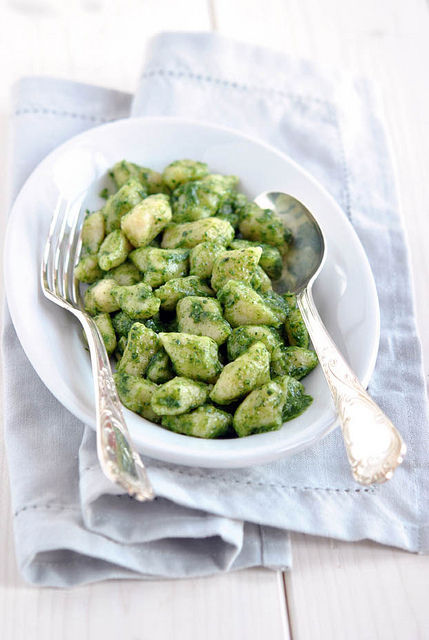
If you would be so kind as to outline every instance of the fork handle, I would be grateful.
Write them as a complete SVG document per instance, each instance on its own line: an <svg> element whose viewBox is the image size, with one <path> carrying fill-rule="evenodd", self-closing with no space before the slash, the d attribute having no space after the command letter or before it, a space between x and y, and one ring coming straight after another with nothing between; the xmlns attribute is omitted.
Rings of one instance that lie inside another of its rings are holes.
<svg viewBox="0 0 429 640"><path fill-rule="evenodd" d="M406 451L406 446L396 428L365 390L342 356L326 330L315 306L310 287L297 294L297 301L327 382L340 420L344 442L354 478L358 482L365 485L377 482L381 483L391 478L395 469L402 461Z"/></svg>
<svg viewBox="0 0 429 640"><path fill-rule="evenodd" d="M120 485L132 496L141 501L152 500L154 495L143 464L139 455L134 449L123 415L120 402L112 375L109 359L100 333L94 319L80 312L78 316L82 324L87 338L90 352L95 392L96 413L97 451L101 467L105 475L113 482Z"/></svg>

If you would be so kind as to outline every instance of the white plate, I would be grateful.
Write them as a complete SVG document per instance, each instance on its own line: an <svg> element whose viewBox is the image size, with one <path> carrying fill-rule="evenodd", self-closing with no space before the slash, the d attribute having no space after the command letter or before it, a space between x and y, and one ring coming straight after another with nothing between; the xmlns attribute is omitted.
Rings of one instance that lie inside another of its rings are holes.
<svg viewBox="0 0 429 640"><path fill-rule="evenodd" d="M298 198L315 214L325 233L328 255L324 268L314 287L315 300L326 326L361 380L367 385L374 366L379 342L379 310L374 280L364 251L349 221L330 195L307 173L289 158L272 147L228 129L180 119L151 117L125 120L95 128L72 139L51 153L35 170L22 188L10 216L5 245L5 269L8 304L19 339L31 363L45 384L63 405L84 422L94 427L94 405L91 368L88 356L80 341L80 327L72 316L44 298L39 286L39 268L42 250L57 197L57 184L63 170L69 172L70 163L76 169L76 184L82 179L92 181L92 168L82 164L79 158L89 151L97 160L98 176L122 157L159 170L175 159L187 157L207 162L213 172L238 174L242 181L241 187L251 198L266 190L289 192ZM303 415L283 426L279 431L231 440L202 440L172 433L125 409L125 414L132 437L141 452L154 458L187 465L227 468L263 463L308 447L335 426L336 420L327 386L319 367L304 380L307 391L315 398L313 404ZM108 179L103 177L92 183L84 202L85 207L94 210L104 204L97 195Z"/></svg>

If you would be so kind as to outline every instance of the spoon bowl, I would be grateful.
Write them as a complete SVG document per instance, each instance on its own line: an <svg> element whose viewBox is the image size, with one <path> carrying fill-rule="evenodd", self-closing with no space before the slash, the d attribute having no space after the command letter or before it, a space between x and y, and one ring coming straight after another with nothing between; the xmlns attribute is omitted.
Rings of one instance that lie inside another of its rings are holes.
<svg viewBox="0 0 429 640"><path fill-rule="evenodd" d="M261 208L275 210L281 217L285 225L291 232L293 239L293 243L285 257L284 263L285 267L281 279L276 288L279 293L297 293L301 291L317 278L322 268L326 258L326 245L324 235L317 221L310 211L298 200L291 195L279 192L264 192L254 200Z"/></svg>
<svg viewBox="0 0 429 640"><path fill-rule="evenodd" d="M391 478L396 467L401 463L406 452L406 446L396 428L365 390L341 354L328 333L319 315L312 296L312 285L322 269L326 256L325 242L323 232L315 217L300 201L289 194L278 192L264 192L254 200L261 207L277 211L292 235L291 245L285 256L283 275L276 288L279 293L287 292L296 294L297 303L307 328L329 388L339 418L347 454L354 479L361 484L381 483Z"/></svg>

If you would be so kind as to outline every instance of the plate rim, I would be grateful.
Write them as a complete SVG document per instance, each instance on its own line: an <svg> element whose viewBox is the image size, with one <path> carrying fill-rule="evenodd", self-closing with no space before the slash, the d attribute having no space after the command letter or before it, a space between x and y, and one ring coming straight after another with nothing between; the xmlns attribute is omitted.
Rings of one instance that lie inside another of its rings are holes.
<svg viewBox="0 0 429 640"><path fill-rule="evenodd" d="M349 218L329 191L308 171L286 153L255 136L249 135L231 127L215 124L207 121L173 116L143 116L135 118L123 118L88 129L70 138L49 152L33 169L21 187L11 207L6 228L3 259L5 291L9 312L20 343L32 367L47 388L61 404L82 422L88 424L87 418L60 393L54 392L47 383L46 378L33 363L34 359L28 354L32 351L23 342L21 337L24 333L16 305L9 303L15 299L10 274L12 267L11 250L9 238L12 232L16 209L20 209L20 203L37 174L70 146L85 140L87 136L93 132L141 123L150 124L193 126L206 128L227 133L253 144L259 145L288 163L320 192L329 203L343 218L348 230L352 234L361 255L361 267L365 269L367 282L372 290L373 297L372 301L375 312L373 342L365 373L361 378L362 385L366 388L374 370L379 349L380 333L380 308L376 284L369 260L361 241ZM244 452L235 451L221 451L222 459L218 459L219 452L210 453L207 451L190 454L201 459L186 460L182 449L176 450L172 445L167 454L160 443L151 443L146 453L141 445L137 447L147 455L156 459L186 466L198 466L208 468L239 468L268 462L297 453L323 439L326 435L339 426L339 419L332 414L322 426L317 434L313 434L291 448L283 448L279 446L274 452L272 443L264 447L259 445ZM124 408L125 417L129 411ZM95 424L88 423L95 430Z"/></svg>

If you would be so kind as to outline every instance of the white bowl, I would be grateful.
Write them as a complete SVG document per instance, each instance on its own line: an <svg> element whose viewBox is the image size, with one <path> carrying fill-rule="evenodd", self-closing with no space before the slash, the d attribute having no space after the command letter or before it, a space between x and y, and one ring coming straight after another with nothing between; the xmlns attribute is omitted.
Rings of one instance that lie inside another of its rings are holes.
<svg viewBox="0 0 429 640"><path fill-rule="evenodd" d="M86 424L94 427L95 414L91 368L87 352L82 347L80 336L81 329L72 315L46 300L40 291L39 272L42 250L58 195L57 184L64 161L76 158L76 183L83 177L90 181L92 168L78 163L82 153L90 152L104 176L92 182L83 205L93 211L104 203L97 195L106 183L105 170L122 158L160 170L173 160L187 157L207 162L212 172L237 174L241 179L241 189L251 198L266 190L289 192L297 197L314 213L325 233L327 248L327 260L314 288L315 301L326 326L361 381L367 385L375 363L379 338L379 307L374 281L364 250L347 217L326 190L291 159L274 148L229 129L181 119L151 117L124 120L94 128L72 139L51 153L35 170L22 188L10 216L5 245L5 270L7 298L14 325L24 350L41 379L62 404ZM228 440L202 440L173 433L126 410L125 415L134 442L143 454L166 461L195 466L229 468L264 463L308 447L320 439L336 425L336 417L322 372L319 366L302 382L315 401L304 414L284 425L279 431Z"/></svg>

